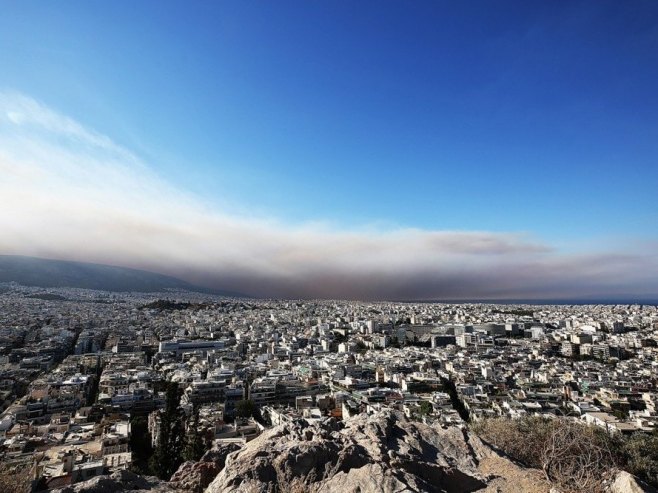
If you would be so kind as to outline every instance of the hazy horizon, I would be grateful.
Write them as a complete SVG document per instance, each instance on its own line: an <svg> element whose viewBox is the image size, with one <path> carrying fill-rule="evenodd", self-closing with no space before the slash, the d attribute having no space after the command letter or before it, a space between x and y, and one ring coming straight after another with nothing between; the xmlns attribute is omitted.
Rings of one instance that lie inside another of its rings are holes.
<svg viewBox="0 0 658 493"><path fill-rule="evenodd" d="M157 11L155 3L143 2L129 16L110 5L13 6L0 24L0 253L124 266L166 274L200 286L274 298L390 299L572 299L628 297L658 298L658 222L655 186L658 181L658 114L654 103L658 78L658 9L644 2L638 13L612 3L579 2L550 9L515 6L509 18L483 3L478 9L443 4L384 4L378 9L342 4L334 7L283 2L280 8L224 4L190 7L172 3Z"/></svg>

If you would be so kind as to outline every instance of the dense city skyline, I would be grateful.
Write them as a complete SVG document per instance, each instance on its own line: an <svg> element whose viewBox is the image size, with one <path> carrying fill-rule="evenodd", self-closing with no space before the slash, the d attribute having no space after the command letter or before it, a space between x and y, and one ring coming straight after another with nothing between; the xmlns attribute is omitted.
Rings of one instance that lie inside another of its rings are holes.
<svg viewBox="0 0 658 493"><path fill-rule="evenodd" d="M650 3L575 2L542 7L518 4L457 6L444 3L403 6L385 2L375 11L364 6L283 4L186 6L142 2L129 13L105 4L8 6L0 22L0 192L0 253L120 265L168 274L199 285L268 297L366 299L655 299L658 288L655 185L658 181L655 98L658 9Z"/></svg>

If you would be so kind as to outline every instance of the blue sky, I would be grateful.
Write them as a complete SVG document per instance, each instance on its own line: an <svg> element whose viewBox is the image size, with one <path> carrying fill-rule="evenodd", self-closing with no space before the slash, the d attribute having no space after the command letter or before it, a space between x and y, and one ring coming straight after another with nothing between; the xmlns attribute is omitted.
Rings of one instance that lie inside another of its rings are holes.
<svg viewBox="0 0 658 493"><path fill-rule="evenodd" d="M0 2L0 90L18 93L105 136L143 161L155 175L214 210L282 222L287 225L327 224L344 231L405 229L522 234L564 252L626 252L627 246L656 241L658 218L658 5L655 1L596 1L584 2L284 2Z"/></svg>

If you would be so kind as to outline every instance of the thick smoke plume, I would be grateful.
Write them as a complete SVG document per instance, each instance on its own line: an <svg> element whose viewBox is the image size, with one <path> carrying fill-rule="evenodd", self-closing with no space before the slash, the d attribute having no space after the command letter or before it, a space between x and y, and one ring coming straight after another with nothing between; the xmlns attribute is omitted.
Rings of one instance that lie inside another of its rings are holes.
<svg viewBox="0 0 658 493"><path fill-rule="evenodd" d="M365 225L361 230L344 230L312 224L289 224L280 220L237 215L210 208L199 199L161 180L142 159L105 137L21 94L0 92L0 252L134 267L172 275L201 285L269 297L388 299L471 299L601 297L620 295L649 296L658 292L657 257L648 250L623 254L612 252L584 255L564 254L525 235L472 231L431 231L409 228L382 230Z"/></svg>

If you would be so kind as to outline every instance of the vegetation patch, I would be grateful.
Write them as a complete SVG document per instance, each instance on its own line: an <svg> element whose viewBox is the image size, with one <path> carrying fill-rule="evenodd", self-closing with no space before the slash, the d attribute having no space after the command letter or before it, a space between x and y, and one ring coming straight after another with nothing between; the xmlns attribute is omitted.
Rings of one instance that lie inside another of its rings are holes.
<svg viewBox="0 0 658 493"><path fill-rule="evenodd" d="M518 419L500 418L487 419L471 424L472 430L484 440L511 458L527 466L542 470L546 478L562 491L576 493L603 493L605 484L611 480L615 470L622 469L632 473L653 486L658 486L658 436L654 434L639 433L629 436L617 434L611 435L600 427L590 426L570 418L547 418L531 416Z"/></svg>

